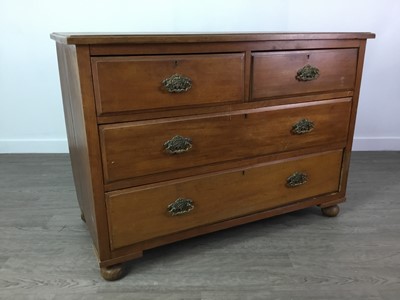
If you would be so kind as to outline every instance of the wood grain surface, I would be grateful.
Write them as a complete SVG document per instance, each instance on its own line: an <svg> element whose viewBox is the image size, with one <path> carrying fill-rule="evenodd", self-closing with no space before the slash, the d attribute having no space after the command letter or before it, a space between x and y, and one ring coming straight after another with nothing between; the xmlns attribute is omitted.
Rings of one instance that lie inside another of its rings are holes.
<svg viewBox="0 0 400 300"><path fill-rule="evenodd" d="M134 35L124 34L93 35L58 34L51 35L57 42L72 164L80 207L94 240L100 265L114 280L119 278L111 265L140 257L143 251L172 242L319 204L327 212L329 207L344 201L347 176L366 38L375 37L369 33L299 33L195 34ZM196 210L187 223L169 222L161 218L158 210L165 201L195 191L191 198L199 197L196 203L205 208ZM186 156L177 155L175 162L165 157L158 159L166 141L177 135L187 137L193 141L193 146ZM304 172L304 168L311 174L307 188L299 187L290 192L283 188L286 170ZM309 64L321 70L318 79L304 82L296 81L296 71ZM176 75L185 76L190 85L185 91L166 91L165 80ZM291 131L295 123L309 118L316 126L312 132L296 136ZM146 113L137 123L114 123L141 113ZM326 94L351 93L345 98L327 99ZM197 113L206 108L218 108L207 115ZM140 159L130 159L138 153L145 153ZM303 104L299 98L314 96ZM251 98L262 104L250 105ZM219 201L213 202L208 199L213 197ZM298 98L287 100L290 95ZM182 111L175 118L176 111ZM75 40L76 45L68 45Z"/></svg>
<svg viewBox="0 0 400 300"><path fill-rule="evenodd" d="M183 177L181 170L191 168L190 174L199 174L202 169L192 169L196 167L220 163L226 161L243 159L275 153L325 145L340 144L344 147L346 143L351 104L351 97L333 100L283 106L263 108L239 112L230 112L224 115L192 117L117 124L101 126L100 133L105 181L110 182L158 173L163 173L163 180ZM184 153L172 155L165 152L163 144L177 135L191 139L192 148ZM307 119L313 122L315 127L311 132L299 135L291 133L293 125L303 119Z"/></svg>
<svg viewBox="0 0 400 300"><path fill-rule="evenodd" d="M315 92L342 90L351 90L354 88L356 73L358 49L335 49L299 51L291 51L261 52L253 53L253 81L252 98L256 99L287 95L301 94ZM319 69L319 78L309 81L300 81L296 79L297 72L306 65L310 65Z"/></svg>
<svg viewBox="0 0 400 300"><path fill-rule="evenodd" d="M104 191L98 130L96 117L93 87L90 64L89 50L87 46L72 46L57 44L57 51L63 100L65 119L67 130L69 150L71 154L71 161L73 169L74 180L76 187L77 197L81 210L84 215L93 239L97 254L100 259L104 259L109 258L109 246L107 226L105 217Z"/></svg>
<svg viewBox="0 0 400 300"><path fill-rule="evenodd" d="M123 112L137 110L146 110L184 106L194 106L204 104L215 104L227 102L244 102L244 53L233 53L231 54L220 54L160 56L154 55L150 56L114 57L98 57L92 58L92 62L97 110L99 115L106 113ZM191 80L191 87L188 91L177 93L168 92L163 86L162 81L176 74L183 75Z"/></svg>
<svg viewBox="0 0 400 300"><path fill-rule="evenodd" d="M303 199L324 194L338 192L342 157L342 150L332 152L324 153L277 163L271 163L265 166L239 171L205 177L197 180L187 180L173 184L161 184L156 187L149 188L145 186L133 189L121 190L108 193L106 197L109 221L111 245L113 249L203 225L277 207ZM193 200L194 209L185 215L171 216L167 211L168 205L180 198ZM286 187L286 179L296 172L301 172L307 174L308 180L305 184L294 187ZM225 188L221 194L221 186Z"/></svg>
<svg viewBox="0 0 400 300"><path fill-rule="evenodd" d="M271 41L290 40L337 39L359 39L374 38L375 34L368 32L327 32L323 33L319 32L255 32L235 32L222 32L220 33L216 32L212 33L208 32L200 33L201 32L193 33L188 32L178 33L155 33L151 34L147 33L140 34L136 33L93 33L80 33L56 32L49 35L52 39L60 43L73 44L110 44L129 43L133 44L152 43L188 43L211 42L219 42L217 41L230 42L256 41L273 40Z"/></svg>

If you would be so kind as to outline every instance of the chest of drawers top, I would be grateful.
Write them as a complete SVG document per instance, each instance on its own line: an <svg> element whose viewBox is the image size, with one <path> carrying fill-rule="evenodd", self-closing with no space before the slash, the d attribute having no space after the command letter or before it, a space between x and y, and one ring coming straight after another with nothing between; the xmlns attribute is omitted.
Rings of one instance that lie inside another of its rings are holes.
<svg viewBox="0 0 400 300"><path fill-rule="evenodd" d="M51 38L59 43L68 44L90 44L94 45L105 44L137 44L160 43L192 43L215 42L238 42L261 41L275 41L298 40L326 40L349 39L364 39L374 38L376 34L369 32L231 32L227 32L221 33L217 32L193 33L99 33L85 33L81 32L77 33L69 32L56 32L51 34Z"/></svg>

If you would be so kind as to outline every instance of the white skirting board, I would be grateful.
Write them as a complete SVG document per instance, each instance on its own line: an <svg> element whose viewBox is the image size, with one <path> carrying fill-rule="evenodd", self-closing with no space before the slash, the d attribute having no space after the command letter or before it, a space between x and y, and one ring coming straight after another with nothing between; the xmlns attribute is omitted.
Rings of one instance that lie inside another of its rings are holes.
<svg viewBox="0 0 400 300"><path fill-rule="evenodd" d="M69 152L67 140L66 138L62 139L0 139L0 153L67 153Z"/></svg>
<svg viewBox="0 0 400 300"><path fill-rule="evenodd" d="M66 139L0 139L0 153L68 153L68 145ZM354 137L353 151L400 151L400 137Z"/></svg>
<svg viewBox="0 0 400 300"><path fill-rule="evenodd" d="M352 151L400 151L400 137L354 137L353 147Z"/></svg>

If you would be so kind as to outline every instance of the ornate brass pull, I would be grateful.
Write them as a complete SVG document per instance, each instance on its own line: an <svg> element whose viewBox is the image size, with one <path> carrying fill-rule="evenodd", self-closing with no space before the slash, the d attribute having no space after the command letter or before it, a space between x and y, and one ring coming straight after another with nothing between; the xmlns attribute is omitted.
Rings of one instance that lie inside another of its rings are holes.
<svg viewBox="0 0 400 300"><path fill-rule="evenodd" d="M183 75L177 74L175 74L165 79L161 82L166 90L171 93L180 93L188 91L192 86L192 82L190 78Z"/></svg>
<svg viewBox="0 0 400 300"><path fill-rule="evenodd" d="M178 154L189 151L192 147L192 141L190 138L186 138L179 135L176 135L171 139L165 142L164 145L165 151L169 153L170 154Z"/></svg>
<svg viewBox="0 0 400 300"><path fill-rule="evenodd" d="M169 214L173 216L184 214L188 213L189 212L194 209L194 204L192 200L190 199L183 198L179 198L174 201L174 202L169 204L167 208Z"/></svg>
<svg viewBox="0 0 400 300"><path fill-rule="evenodd" d="M304 134L312 131L314 128L315 127L313 122L307 119L302 119L296 123L292 126L292 128L291 133L299 135Z"/></svg>
<svg viewBox="0 0 400 300"><path fill-rule="evenodd" d="M317 79L319 77L320 73L319 69L308 64L307 65L297 71L296 79L299 81L309 81Z"/></svg>
<svg viewBox="0 0 400 300"><path fill-rule="evenodd" d="M308 176L306 173L300 172L296 172L287 178L286 182L286 186L289 187L296 187L305 184L308 180Z"/></svg>

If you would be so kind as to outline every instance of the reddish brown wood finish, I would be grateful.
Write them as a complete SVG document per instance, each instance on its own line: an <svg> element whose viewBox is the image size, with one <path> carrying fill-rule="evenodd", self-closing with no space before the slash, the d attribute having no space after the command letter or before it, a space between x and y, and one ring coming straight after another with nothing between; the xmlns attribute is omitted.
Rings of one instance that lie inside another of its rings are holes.
<svg viewBox="0 0 400 300"><path fill-rule="evenodd" d="M109 267L102 267L100 268L100 272L103 278L108 281L115 281L121 279L124 275L125 277L126 271L127 271L125 266L121 264L116 264Z"/></svg>
<svg viewBox="0 0 400 300"><path fill-rule="evenodd" d="M334 206L330 206L321 208L322 214L328 217L335 217L339 214L340 210L339 206L337 205L332 205Z"/></svg>
<svg viewBox="0 0 400 300"><path fill-rule="evenodd" d="M190 106L228 102L239 102L244 100L244 54L240 53L220 54L167 56L123 57L97 57L92 59L95 92L98 111L99 115L107 113L175 107ZM186 92L172 93L163 88L162 81L175 74L183 75L191 79L192 87Z"/></svg>
<svg viewBox="0 0 400 300"><path fill-rule="evenodd" d="M219 105L203 107L181 108L171 108L167 110L162 110L140 111L117 114L113 114L109 116L98 116L98 123L101 124L120 123L132 121L148 120L155 119L176 117L185 116L191 116L209 114L233 112L267 107L279 105L283 105L295 103L302 103L329 99L333 99L350 97L353 95L353 91L339 91L335 92L312 94L278 98L271 98L267 100L253 101L245 103L231 104Z"/></svg>
<svg viewBox="0 0 400 300"><path fill-rule="evenodd" d="M354 88L357 58L357 49L331 49L327 50L289 51L267 52L253 53L253 81L252 98L255 99L286 95L339 90L351 90ZM320 74L317 79L309 81L300 81L296 79L297 71L307 65L319 68Z"/></svg>
<svg viewBox="0 0 400 300"><path fill-rule="evenodd" d="M295 42L289 40L275 41L268 41L242 42L238 43L234 42L196 43L174 43L124 44L115 44L111 45L103 44L90 45L90 51L92 56L117 55L149 55L162 52L170 54L190 54L195 53L199 54L228 52L229 53L235 52L276 51L281 50L285 51L290 50L317 49L332 49L359 48L361 40L331 40L298 40Z"/></svg>
<svg viewBox="0 0 400 300"><path fill-rule="evenodd" d="M208 224L191 229L177 232L161 237L156 238L118 249L114 250L112 254L115 258L111 260L102 262L101 265L107 266L140 257L137 253L138 249L144 250L186 239L209 233L252 222L279 215L314 206L322 206L322 203L328 202L331 205L339 204L345 201L346 199L340 196L340 192L301 200L287 205L263 211L232 219L222 221L212 224Z"/></svg>
<svg viewBox="0 0 400 300"><path fill-rule="evenodd" d="M365 51L366 44L366 40L361 42L360 49L359 47L358 53L357 74L355 86L355 93L353 97L353 101L350 121L348 134L347 143L343 157L342 171L341 188L344 194L346 193L348 173L349 171L351 152L353 141L357 111L359 98L363 67Z"/></svg>
<svg viewBox="0 0 400 300"><path fill-rule="evenodd" d="M162 184L149 188L145 186L121 191L107 193L107 204L112 248L114 249L168 234L221 220L232 218L279 206L312 196L336 192L339 186L339 179L342 155L342 151L336 151L295 160L269 164L266 166L214 176L212 174L202 179L185 181L173 184ZM179 198L187 198L193 200L194 209L186 214L175 216L168 215L167 206ZM305 184L294 187L286 187L287 178L296 172L305 172L308 176L308 180ZM220 193L223 186L224 192Z"/></svg>
<svg viewBox="0 0 400 300"><path fill-rule="evenodd" d="M141 34L135 33L52 33L50 37L60 43L77 44L124 44L169 43L196 43L205 42L209 43L214 42L240 42L257 41L304 40L315 40L326 39L330 40L343 39L360 39L364 40L370 38L374 38L375 34L368 32L328 32L324 33L318 32L299 32L295 33L279 32L259 32L213 33L155 33L151 34L145 33Z"/></svg>
<svg viewBox="0 0 400 300"><path fill-rule="evenodd" d="M116 265L141 256L144 250L187 238L316 205L332 215L338 211L335 205L344 201L366 41L375 35L370 33L285 33L132 35L66 34L54 33L51 37L56 40L64 107L72 165L78 200L90 231L105 279L120 279L122 267ZM192 88L187 94L169 95L160 89L160 79L179 72L194 78ZM189 135L193 140L193 148L183 155L167 156L161 144L174 134ZM186 215L171 217L166 214L166 206L180 196L193 198L196 208ZM307 63L314 64L321 70L320 78L311 82L293 82L296 71ZM288 132L294 121L304 117L316 122L314 132L292 137ZM308 183L292 189L285 188L284 183L289 173L302 169L310 174Z"/></svg>
<svg viewBox="0 0 400 300"><path fill-rule="evenodd" d="M87 46L70 46L57 44L57 49L65 117L66 122L70 154L77 196L80 207L85 217L86 223L93 239L96 251L101 261L110 257L110 251L105 208L104 199L104 190L101 166L101 160L98 131L93 93L90 63L90 58Z"/></svg>
<svg viewBox="0 0 400 300"><path fill-rule="evenodd" d="M102 144L103 163L105 179L107 183L119 180L159 173L165 173L164 180L176 178L177 170L218 163L220 162L247 158L315 146L331 144L340 144L344 148L346 139L351 105L351 98L340 99L273 107L247 111L243 113L235 112L225 116L194 118L166 119L101 126L100 133ZM181 154L168 154L163 147L164 143L177 135L190 138L193 145L189 151ZM303 119L307 119L313 122L315 127L311 132L302 134L292 134L292 126ZM197 172L193 168L192 175Z"/></svg>

